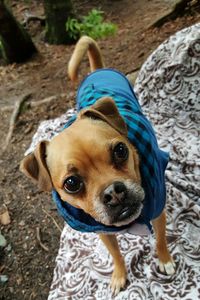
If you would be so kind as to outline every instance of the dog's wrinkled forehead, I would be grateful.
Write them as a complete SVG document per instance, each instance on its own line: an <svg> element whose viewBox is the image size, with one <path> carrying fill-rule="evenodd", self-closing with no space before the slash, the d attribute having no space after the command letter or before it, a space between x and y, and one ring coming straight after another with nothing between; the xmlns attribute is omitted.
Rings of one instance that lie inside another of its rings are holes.
<svg viewBox="0 0 200 300"><path fill-rule="evenodd" d="M123 119L120 115L113 99L108 97L105 97L100 99L93 105L79 112L76 119L70 126L65 129L52 139L49 145L47 150L51 148L56 149L56 153L60 153L61 156L63 152L68 155L70 151L75 154L79 150L81 154L82 146L88 147L88 149L94 150L95 143L98 149L104 141L104 139L111 139L120 136L127 137L127 128L125 123ZM50 155L48 150L47 152L48 156ZM55 155L52 159L58 157Z"/></svg>
<svg viewBox="0 0 200 300"><path fill-rule="evenodd" d="M65 129L58 135L52 139L47 148L47 159L52 161L65 159L76 158L80 160L85 159L84 157L89 156L87 155L94 156L98 153L104 153L109 147L112 142L116 139L121 141L122 140L126 141L126 137L122 136L118 131L113 128L108 124L99 120L95 120L89 117L85 117L83 118L79 118L69 127Z"/></svg>

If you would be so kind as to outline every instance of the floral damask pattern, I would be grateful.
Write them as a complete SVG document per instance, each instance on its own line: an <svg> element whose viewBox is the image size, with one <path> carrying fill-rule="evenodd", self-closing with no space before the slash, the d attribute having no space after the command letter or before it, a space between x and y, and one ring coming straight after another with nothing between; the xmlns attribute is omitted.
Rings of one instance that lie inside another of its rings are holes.
<svg viewBox="0 0 200 300"><path fill-rule="evenodd" d="M135 90L145 113L152 122L156 131L161 148L170 151L170 161L166 172L167 192L167 234L169 247L176 265L176 273L171 276L160 273L154 249L154 236L137 236L127 233L118 235L118 239L128 270L128 279L127 288L118 294L114 299L126 300L130 299L141 300L170 300L174 299L193 300L200 299L200 23L178 32L158 47L156 51L145 62L136 81ZM53 279L49 294L48 300L84 299L89 300L97 299L108 300L113 299L109 287L110 277L113 269L111 258L102 243L95 234L85 234L77 232L65 225L61 236L59 252L56 261ZM27 152L32 151L38 141L45 138L50 139L63 125L73 112L72 110L56 120L46 121L41 124L33 140L32 146Z"/></svg>

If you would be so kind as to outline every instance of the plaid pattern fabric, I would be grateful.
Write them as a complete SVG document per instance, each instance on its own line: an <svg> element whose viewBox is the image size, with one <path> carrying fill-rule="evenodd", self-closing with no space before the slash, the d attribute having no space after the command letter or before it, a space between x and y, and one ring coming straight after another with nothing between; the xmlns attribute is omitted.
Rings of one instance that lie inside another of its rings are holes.
<svg viewBox="0 0 200 300"><path fill-rule="evenodd" d="M128 138L138 151L140 159L140 170L142 179L142 183L145 193L144 207L140 216L137 221L146 224L150 229L150 221L158 216L162 211L165 205L166 195L165 186L164 173L168 160L168 154L165 152L159 149L153 129L150 123L143 114L140 106L131 85L125 76L117 71L110 69L101 69L89 74L82 83L79 88L77 95L77 110L79 111L94 104L99 99L103 97L108 96L113 98L120 113L126 123L128 130ZM104 228L104 231L118 231L124 228L114 227ZM73 123L77 116L73 116L65 126L66 129L68 127ZM91 219L92 231L99 231L99 226L95 227ZM63 204L66 211L66 203ZM107 227L102 224L102 228ZM80 230L83 231L88 231L88 227L86 230ZM84 219L84 216L79 216L83 219ZM89 217L87 215L87 222ZM56 198L54 194L54 199Z"/></svg>

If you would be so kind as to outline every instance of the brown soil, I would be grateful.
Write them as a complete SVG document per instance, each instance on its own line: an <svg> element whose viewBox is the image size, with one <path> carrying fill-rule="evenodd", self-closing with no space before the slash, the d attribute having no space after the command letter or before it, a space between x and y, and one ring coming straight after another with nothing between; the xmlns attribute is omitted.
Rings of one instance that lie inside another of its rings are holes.
<svg viewBox="0 0 200 300"><path fill-rule="evenodd" d="M31 100L37 101L50 96L58 95L57 101L26 110L21 114L17 122L12 139L5 153L1 154L0 161L0 180L1 186L0 205L4 202L8 207L12 221L10 225L0 227L2 233L7 240L8 246L0 254L0 275L8 275L8 281L4 283L0 282L0 299L12 300L33 299L47 299L52 278L56 255L59 247L60 230L63 226L63 222L56 211L50 195L42 192L19 172L19 163L23 156L24 151L28 147L40 121L42 120L56 117L74 105L74 100L75 93L74 88L67 78L67 63L72 52L74 46L54 46L44 43L44 29L38 21L28 23L27 27L39 51L39 55L33 57L31 61L24 64L17 64L6 66L0 66L0 147L3 147L8 130L11 111L4 111L3 107L11 105L28 93L31 93ZM147 29L149 25L165 12L170 6L173 1L151 0L123 0L83 1L73 0L77 12L84 15L92 8L101 8L105 13L106 19L117 23L118 29L116 36L104 39L99 42L107 66L113 67L127 74L139 69L141 65L152 51L165 39L178 30L200 21L200 14L198 10L189 15L167 23L159 29ZM41 16L43 12L41 1L10 1L13 10L18 19L23 21L26 12ZM80 71L82 78L89 70L86 58ZM37 238L36 233L39 228L41 240L47 249L43 249ZM66 98L59 97L61 93L66 93Z"/></svg>

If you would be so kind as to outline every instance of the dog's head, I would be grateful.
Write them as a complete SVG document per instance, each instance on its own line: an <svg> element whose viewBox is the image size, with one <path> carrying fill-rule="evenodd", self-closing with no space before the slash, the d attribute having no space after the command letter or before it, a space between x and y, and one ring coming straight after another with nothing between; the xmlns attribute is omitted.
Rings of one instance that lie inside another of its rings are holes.
<svg viewBox="0 0 200 300"><path fill-rule="evenodd" d="M140 214L143 206L144 192L141 186L141 181L139 169L139 158L136 150L129 142L127 138L127 130L126 125L119 113L114 102L111 98L102 98L92 106L80 112L75 122L68 128L64 130L49 142L45 141L40 142L35 151L31 154L24 158L21 164L21 170L29 177L36 181L42 190L49 191L54 188L59 194L62 200L66 201L75 207L82 209L96 220L106 225L112 225L119 226L127 224L137 218Z"/></svg>

